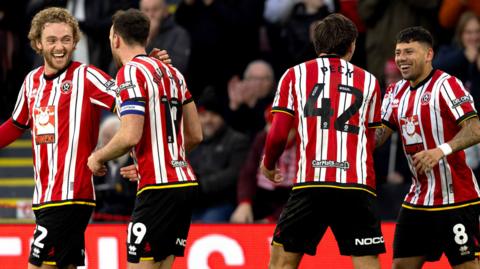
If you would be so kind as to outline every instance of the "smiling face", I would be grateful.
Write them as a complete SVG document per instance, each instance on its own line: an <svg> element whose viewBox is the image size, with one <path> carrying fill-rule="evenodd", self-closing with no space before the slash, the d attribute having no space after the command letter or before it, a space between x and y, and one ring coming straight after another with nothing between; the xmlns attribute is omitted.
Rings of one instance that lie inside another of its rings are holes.
<svg viewBox="0 0 480 269"><path fill-rule="evenodd" d="M466 22L465 26L461 35L461 40L464 47L469 47L480 48L480 23L476 16L471 18L471 19Z"/></svg>
<svg viewBox="0 0 480 269"><path fill-rule="evenodd" d="M74 40L73 31L72 27L66 23L46 23L42 31L40 40L36 40L36 45L44 58L46 74L54 74L65 68L72 59L76 44Z"/></svg>
<svg viewBox="0 0 480 269"><path fill-rule="evenodd" d="M395 51L395 61L397 66L400 71L403 78L411 82L412 86L415 86L429 75L432 69L433 52L432 48L420 42L413 41L408 43L397 43Z"/></svg>

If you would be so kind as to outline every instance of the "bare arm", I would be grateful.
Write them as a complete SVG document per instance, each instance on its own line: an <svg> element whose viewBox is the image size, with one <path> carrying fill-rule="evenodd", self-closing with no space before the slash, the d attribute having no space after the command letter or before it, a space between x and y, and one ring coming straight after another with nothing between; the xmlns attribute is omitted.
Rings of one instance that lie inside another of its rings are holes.
<svg viewBox="0 0 480 269"><path fill-rule="evenodd" d="M477 116L464 121L460 124L461 130L456 134L454 138L446 143L452 148L452 153L465 149L480 142L480 122ZM436 148L420 152L414 155L413 157L416 170L422 173L428 172L431 168L438 164L439 160L444 157L443 151L438 147Z"/></svg>
<svg viewBox="0 0 480 269"><path fill-rule="evenodd" d="M384 125L383 125L380 127L375 129L375 148L379 147L384 144L386 140L390 137L393 132L393 130Z"/></svg>
<svg viewBox="0 0 480 269"><path fill-rule="evenodd" d="M452 140L448 141L448 144L452 147L452 152L456 152L467 148L480 142L480 121L478 117L474 117L463 121L460 125L461 129L455 136Z"/></svg>
<svg viewBox="0 0 480 269"><path fill-rule="evenodd" d="M190 102L183 106L183 119L184 141L184 145L187 152L189 152L199 144L203 140L203 136L201 126L198 115L196 107L194 102Z"/></svg>

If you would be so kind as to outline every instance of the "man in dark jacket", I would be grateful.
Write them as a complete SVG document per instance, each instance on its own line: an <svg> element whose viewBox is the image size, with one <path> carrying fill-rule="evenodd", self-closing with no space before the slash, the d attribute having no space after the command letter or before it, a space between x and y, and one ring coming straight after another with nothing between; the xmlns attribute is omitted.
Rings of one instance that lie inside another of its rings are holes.
<svg viewBox="0 0 480 269"><path fill-rule="evenodd" d="M222 115L222 108L219 102L211 92L207 90L199 101L199 113L204 139L189 156L189 160L198 179L200 187L199 202L194 211L192 221L211 223L212 222L228 222L233 211L236 205L236 189L238 176L248 150L249 145L248 138L244 135L234 130L229 126L225 122Z"/></svg>

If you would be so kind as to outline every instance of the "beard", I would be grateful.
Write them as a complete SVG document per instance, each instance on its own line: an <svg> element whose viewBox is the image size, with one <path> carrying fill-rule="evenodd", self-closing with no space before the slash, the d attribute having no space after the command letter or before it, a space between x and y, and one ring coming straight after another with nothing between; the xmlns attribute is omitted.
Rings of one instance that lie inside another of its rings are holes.
<svg viewBox="0 0 480 269"><path fill-rule="evenodd" d="M73 51L63 50L61 51L48 51L50 52L42 51L42 53L43 57L46 65L47 65L51 68L57 71L59 71L67 67L67 65L71 62L73 55ZM62 53L65 55L61 58L55 57L53 54L56 53Z"/></svg>
<svg viewBox="0 0 480 269"><path fill-rule="evenodd" d="M115 63L116 68L119 69L123 66L123 64L120 58L117 54L113 52L113 49L112 52L112 57Z"/></svg>

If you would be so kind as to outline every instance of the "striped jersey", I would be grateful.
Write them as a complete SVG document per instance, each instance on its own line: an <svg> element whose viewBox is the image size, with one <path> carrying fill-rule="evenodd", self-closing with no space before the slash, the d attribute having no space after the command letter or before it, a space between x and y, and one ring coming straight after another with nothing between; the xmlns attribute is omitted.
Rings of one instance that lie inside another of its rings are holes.
<svg viewBox="0 0 480 269"><path fill-rule="evenodd" d="M139 55L123 66L117 74L121 104L120 112L121 116L132 114L143 115L145 118L142 138L135 147L134 154L139 173L139 182L138 189L139 193L145 189L153 189L197 185L193 171L187 160L183 144L184 140L183 133L182 106L194 100L188 90L182 74L172 66L164 64L158 60L147 56Z"/></svg>
<svg viewBox="0 0 480 269"><path fill-rule="evenodd" d="M413 163L413 155L418 152L435 148L442 144L451 140L461 128L459 124L466 119L477 116L472 97L464 88L462 84L457 78L439 70L433 70L429 76L415 87L410 86L409 81L403 80L389 86L383 100L382 109L382 122L393 130L398 130L401 135L404 152L408 161L413 177L411 188L405 199L405 205L421 208L426 207L442 207L454 204L461 204L480 199L480 190L473 172L467 165L464 150L454 153L440 160L438 165L433 168L430 172L420 175L416 173Z"/></svg>
<svg viewBox="0 0 480 269"><path fill-rule="evenodd" d="M87 159L97 144L101 109L115 109L115 83L108 75L94 67L85 65L78 62L71 62L65 69L52 76L45 76L43 66L31 71L26 77L19 93L12 117L15 124L24 129L31 129L32 138L35 185L33 199L33 205L35 209L52 205L60 205L76 203L94 205L95 194L94 194L92 174L87 165Z"/></svg>
<svg viewBox="0 0 480 269"><path fill-rule="evenodd" d="M294 116L296 128L297 153L296 158L297 170L294 188L298 188L302 185L325 187L360 189L375 194L375 176L373 168L374 130L368 127L380 127L380 94L379 85L375 77L368 72L340 58L329 56L324 56L295 66L287 70L281 78L271 112L283 112Z"/></svg>

